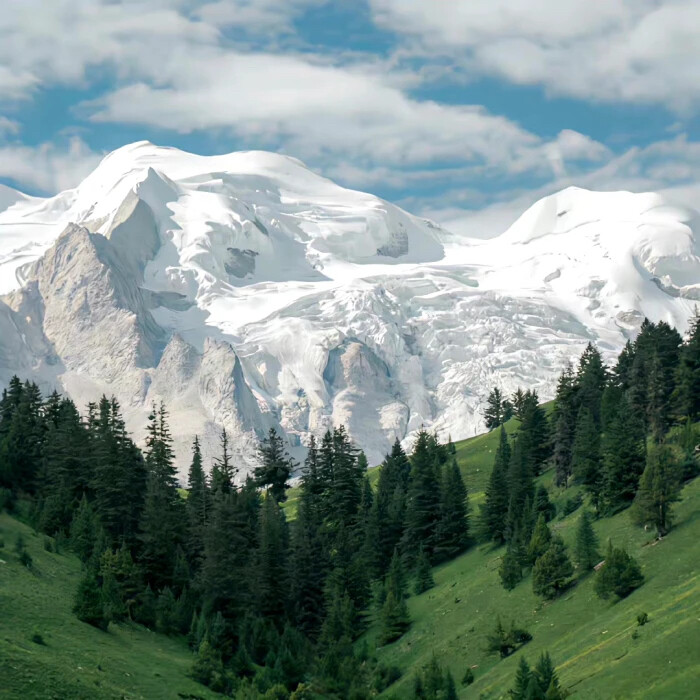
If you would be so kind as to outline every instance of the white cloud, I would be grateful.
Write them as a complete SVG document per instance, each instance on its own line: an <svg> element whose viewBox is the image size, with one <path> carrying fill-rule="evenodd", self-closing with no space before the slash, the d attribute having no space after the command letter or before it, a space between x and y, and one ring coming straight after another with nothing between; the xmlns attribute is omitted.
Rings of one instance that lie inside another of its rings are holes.
<svg viewBox="0 0 700 700"><path fill-rule="evenodd" d="M556 94L613 101L661 103L683 111L700 102L700 44L697 40L697 28L700 24L700 4L695 0L607 0L601 3L584 0L456 0L441 3L437 12L435 0L369 0L376 22L385 29L403 34L414 42L413 49L428 60L447 56L460 64L467 75L492 75L517 84L537 84Z"/></svg>
<svg viewBox="0 0 700 700"><path fill-rule="evenodd" d="M27 187L52 193L75 186L97 165L102 155L94 152L78 137L72 137L64 144L43 143L37 146L30 146L19 144L8 144L0 145L0 178L12 179L19 187Z"/></svg>

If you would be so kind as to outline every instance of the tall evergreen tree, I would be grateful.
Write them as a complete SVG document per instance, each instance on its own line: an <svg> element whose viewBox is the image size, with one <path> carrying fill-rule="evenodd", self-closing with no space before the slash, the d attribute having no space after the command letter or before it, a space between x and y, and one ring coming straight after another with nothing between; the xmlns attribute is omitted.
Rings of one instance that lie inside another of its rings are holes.
<svg viewBox="0 0 700 700"><path fill-rule="evenodd" d="M495 456L494 464L486 490L484 503L481 507L479 517L479 527L481 538L491 540L498 544L502 544L505 540L505 526L509 500L508 475L511 457L511 452L505 427L501 427L498 447Z"/></svg>
<svg viewBox="0 0 700 700"><path fill-rule="evenodd" d="M568 585L573 572L573 567L566 551L566 547L560 537L553 536L548 549L535 563L532 576L534 593L548 599L554 598L562 592Z"/></svg>
<svg viewBox="0 0 700 700"><path fill-rule="evenodd" d="M198 571L204 554L204 544L206 525L210 507L210 495L206 475L203 468L201 450L199 440L196 435L193 444L193 454L188 476L188 494L186 502L187 518L187 536L186 541L189 561Z"/></svg>
<svg viewBox="0 0 700 700"><path fill-rule="evenodd" d="M590 571L600 560L600 556L598 552L598 541L592 526L590 517L587 510L583 510L578 523L575 546L575 559L581 571L586 572Z"/></svg>
<svg viewBox="0 0 700 700"><path fill-rule="evenodd" d="M696 421L700 419L700 313L697 308L695 314L690 323L688 335L679 353L679 360L675 380L675 387L672 397L676 415Z"/></svg>
<svg viewBox="0 0 700 700"><path fill-rule="evenodd" d="M575 437L573 445L571 465L574 476L578 482L582 484L591 497L597 511L599 507L601 492L603 488L603 479L600 438L600 427L596 423L594 414L584 403L580 408L576 423Z"/></svg>
<svg viewBox="0 0 700 700"><path fill-rule="evenodd" d="M221 456L215 460L211 474L211 489L212 493L229 493L235 488L234 484L237 471L233 464L229 448L229 442L227 430L223 429L220 435Z"/></svg>
<svg viewBox="0 0 700 700"><path fill-rule="evenodd" d="M287 561L288 539L287 526L283 511L270 491L265 498L260 513L260 538L257 561L256 591L259 611L262 616L270 619L281 624L287 608L288 574Z"/></svg>
<svg viewBox="0 0 700 700"><path fill-rule="evenodd" d="M648 454L646 466L639 483L639 488L636 494L632 510L633 520L640 525L652 524L656 529L659 538L667 534L671 524L671 508L673 503L679 499L680 487L680 474L679 465L670 446L663 444L652 447Z"/></svg>
<svg viewBox="0 0 700 700"><path fill-rule="evenodd" d="M256 484L264 488L268 488L271 495L279 503L286 500L286 490L289 486L288 481L294 469L297 465L289 456L284 447L283 441L274 428L270 428L268 435L259 448L259 456L260 464L255 469Z"/></svg>
<svg viewBox="0 0 700 700"><path fill-rule="evenodd" d="M576 386L573 371L570 364L558 379L554 411L552 417L552 423L554 427L553 442L553 453L555 472L554 481L557 486L566 486L571 475L571 465L576 419Z"/></svg>
<svg viewBox="0 0 700 700"><path fill-rule="evenodd" d="M494 387L489 394L487 401L487 405L484 411L484 418L487 428L491 430L501 425L505 422L504 418L504 402L507 401L498 387ZM507 410L507 405L505 408Z"/></svg>
<svg viewBox="0 0 700 700"><path fill-rule="evenodd" d="M440 489L440 519L437 526L435 537L435 549L434 556L436 561L447 560L452 558L466 549L469 537L469 520L467 491L456 461L453 457L442 469Z"/></svg>
<svg viewBox="0 0 700 700"><path fill-rule="evenodd" d="M598 596L605 599L615 596L619 598L624 598L643 583L644 577L636 560L623 549L614 548L611 541L608 541L608 547L603 566L598 570L594 584L594 589Z"/></svg>

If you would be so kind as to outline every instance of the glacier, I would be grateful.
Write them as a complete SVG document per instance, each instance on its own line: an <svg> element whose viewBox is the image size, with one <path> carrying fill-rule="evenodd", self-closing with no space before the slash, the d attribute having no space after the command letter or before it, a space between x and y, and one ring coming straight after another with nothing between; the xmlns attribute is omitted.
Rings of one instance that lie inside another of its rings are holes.
<svg viewBox="0 0 700 700"><path fill-rule="evenodd" d="M221 426L229 430L243 474L254 464L255 443L273 426L283 434L292 453L300 459L310 437L342 423L374 464L379 462L397 437L408 445L422 426L457 440L483 430L482 405L492 385L511 393L519 386L535 388L543 399L551 399L558 374L592 341L610 359L635 335L644 317L666 321L683 331L700 297L700 215L652 193L594 192L572 187L535 202L503 235L490 239L460 237L374 196L342 188L290 157L256 151L204 157L140 141L112 152L79 186L47 199L0 187L0 387L15 373L68 393L81 405L103 393L116 396L137 439L141 439L151 403L164 401L170 411L179 469L185 471L194 434L201 436L207 458L215 454Z"/></svg>

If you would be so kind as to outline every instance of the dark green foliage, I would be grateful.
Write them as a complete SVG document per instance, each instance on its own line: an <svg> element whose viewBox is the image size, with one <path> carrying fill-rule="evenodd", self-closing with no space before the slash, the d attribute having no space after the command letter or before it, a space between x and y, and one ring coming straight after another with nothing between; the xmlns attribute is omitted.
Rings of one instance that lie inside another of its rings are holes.
<svg viewBox="0 0 700 700"><path fill-rule="evenodd" d="M206 524L210 508L210 496L209 487L202 463L201 447L197 436L193 444L193 454L188 476L188 494L186 502L187 522L186 546L189 561L196 571L200 568L204 553L204 542L206 530Z"/></svg>
<svg viewBox="0 0 700 700"><path fill-rule="evenodd" d="M583 503L583 499L580 493L577 493L572 496L567 498L564 502L562 506L562 517L566 517L577 510L581 507Z"/></svg>
<svg viewBox="0 0 700 700"><path fill-rule="evenodd" d="M255 588L260 615L281 623L287 607L288 575L287 563L288 537L286 520L277 500L270 491L265 498L260 513L260 538L257 559L257 574Z"/></svg>
<svg viewBox="0 0 700 700"><path fill-rule="evenodd" d="M528 558L531 565L548 550L552 539L552 536L543 514L540 514L528 546Z"/></svg>
<svg viewBox="0 0 700 700"><path fill-rule="evenodd" d="M609 541L605 561L597 573L595 581L595 590L599 597L607 599L613 596L620 598L626 597L644 583L644 578L638 563L623 549L613 548L612 542Z"/></svg>
<svg viewBox="0 0 700 700"><path fill-rule="evenodd" d="M666 535L671 524L671 508L673 503L679 499L680 487L680 468L673 450L669 445L662 444L652 447L647 456L647 463L639 483L639 488L636 494L631 514L635 523L642 525L650 524L656 528L659 537Z"/></svg>
<svg viewBox="0 0 700 700"><path fill-rule="evenodd" d="M42 646L47 646L43 636L39 630L35 628L32 632L30 637L30 641L35 644Z"/></svg>
<svg viewBox="0 0 700 700"><path fill-rule="evenodd" d="M538 475L542 470L545 463L551 454L551 444L549 426L545 412L539 404L538 396L536 392L528 390L525 395L520 428L518 432L518 439L522 453L522 460L532 476Z"/></svg>
<svg viewBox="0 0 700 700"><path fill-rule="evenodd" d="M529 665L523 655L520 659L516 672L514 685L510 692L511 700L524 700L526 699L530 682L533 676Z"/></svg>
<svg viewBox="0 0 700 700"><path fill-rule="evenodd" d="M270 428L268 435L259 448L259 456L260 464L255 469L255 477L257 485L269 490L272 497L278 504L286 499L286 490L289 486L288 481L296 465L284 448L283 441L274 428Z"/></svg>
<svg viewBox="0 0 700 700"><path fill-rule="evenodd" d="M473 671L471 668L467 668L465 672L461 681L462 685L468 686L472 684L475 679Z"/></svg>
<svg viewBox="0 0 700 700"><path fill-rule="evenodd" d="M489 653L498 653L501 658L505 658L532 639L532 636L524 629L516 627L513 621L508 629L502 623L500 617L498 617L494 631L486 638L486 651Z"/></svg>
<svg viewBox="0 0 700 700"><path fill-rule="evenodd" d="M623 397L609 431L605 435L603 443L603 480L601 498L605 511L609 514L629 505L633 499L638 485L639 477L644 469L646 457L646 444L644 423L630 402Z"/></svg>
<svg viewBox="0 0 700 700"><path fill-rule="evenodd" d="M416 565L415 582L414 591L417 595L422 593L434 586L434 580L430 562L423 548L421 548Z"/></svg>
<svg viewBox="0 0 700 700"><path fill-rule="evenodd" d="M586 405L582 405L577 417L575 435L572 452L571 468L576 481L582 484L591 497L593 504L597 509L600 499L600 495L603 485L602 466L600 440L600 428L595 419L595 415Z"/></svg>
<svg viewBox="0 0 700 700"><path fill-rule="evenodd" d="M638 614L636 618L638 627L639 626L643 626L647 624L649 617L648 618L648 613L644 612Z"/></svg>
<svg viewBox="0 0 700 700"><path fill-rule="evenodd" d="M679 353L679 361L675 378L676 386L672 397L675 407L676 415L687 417L693 421L700 419L700 314L696 309L696 314L691 321L688 336Z"/></svg>
<svg viewBox="0 0 700 700"><path fill-rule="evenodd" d="M33 562L32 557L26 549L26 546L22 537L18 536L16 540L14 549L20 564L28 568L32 568Z"/></svg>
<svg viewBox="0 0 700 700"><path fill-rule="evenodd" d="M449 670L445 671L438 662L434 654L431 661L427 664L418 672L414 678L413 697L417 700L455 700L457 696L453 677Z"/></svg>
<svg viewBox="0 0 700 700"><path fill-rule="evenodd" d="M569 585L573 570L573 566L569 558L564 544L560 537L554 535L546 552L536 560L532 575L534 593L547 599L551 599L557 596Z"/></svg>
<svg viewBox="0 0 700 700"><path fill-rule="evenodd" d="M468 544L469 536L469 520L467 491L456 461L453 457L442 469L440 488L439 519L435 535L435 545L433 558L436 562L445 561L453 558L465 550Z"/></svg>
<svg viewBox="0 0 700 700"><path fill-rule="evenodd" d="M380 616L380 621L379 644L386 644L394 641L403 635L410 625L410 619L404 597L397 597L391 586L387 582L387 592Z"/></svg>
<svg viewBox="0 0 700 700"><path fill-rule="evenodd" d="M500 566L499 570L499 574L503 587L507 590L511 590L516 587L518 583L522 580L523 576L521 557L517 551L514 544L509 544Z"/></svg>
<svg viewBox="0 0 700 700"><path fill-rule="evenodd" d="M84 494L79 506L75 512L70 527L70 545L73 550L83 562L87 562L92 555L94 543L95 533L99 525L95 515L85 495Z"/></svg>
<svg viewBox="0 0 700 700"><path fill-rule="evenodd" d="M511 452L507 434L505 428L501 427L499 445L495 457L494 464L486 490L484 503L481 507L479 517L479 528L481 539L490 540L498 544L505 542L505 525L509 500L508 473L511 457Z"/></svg>
<svg viewBox="0 0 700 700"><path fill-rule="evenodd" d="M103 607L103 599L97 576L94 570L88 568L85 573L78 586L76 593L73 611L80 620L105 631L108 625L108 621L104 614Z"/></svg>
<svg viewBox="0 0 700 700"><path fill-rule="evenodd" d="M487 428L491 430L503 424L512 414L513 409L511 404L503 397L502 393L498 387L494 387L489 394L487 401L487 405L484 411L484 418Z"/></svg>
<svg viewBox="0 0 700 700"><path fill-rule="evenodd" d="M576 562L579 568L583 572L591 571L600 560L600 555L598 551L598 540L593 529L590 517L588 511L584 510L579 519L576 535L575 549L574 553Z"/></svg>
<svg viewBox="0 0 700 700"><path fill-rule="evenodd" d="M554 518L556 514L556 508L552 502L549 499L548 491L544 486L540 485L537 489L535 496L534 506L534 510L537 515L542 514L544 517L546 522L548 522Z"/></svg>

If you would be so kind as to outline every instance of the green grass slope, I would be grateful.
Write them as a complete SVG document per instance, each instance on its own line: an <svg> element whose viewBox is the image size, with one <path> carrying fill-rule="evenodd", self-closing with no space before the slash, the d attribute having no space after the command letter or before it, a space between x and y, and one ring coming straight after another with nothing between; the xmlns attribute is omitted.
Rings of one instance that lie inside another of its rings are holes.
<svg viewBox="0 0 700 700"><path fill-rule="evenodd" d="M217 697L187 676L193 656L183 642L132 625L110 626L109 632L102 632L78 620L72 613L73 597L81 571L79 561L71 554L57 554L44 551L44 535L37 535L25 525L3 513L0 517L0 540L5 542L0 551L0 697L30 699L36 698L85 699L117 698L132 699L212 698ZM14 550L16 538L20 533L34 562L32 571L21 565ZM30 639L35 631L42 635L45 645L36 644Z"/></svg>
<svg viewBox="0 0 700 700"><path fill-rule="evenodd" d="M530 575L511 592L502 589L497 571L504 551L487 546L475 547L457 559L434 570L436 587L407 601L413 624L400 640L379 650L380 661L399 666L405 675L385 693L386 697L409 698L414 670L429 661L433 653L454 674L460 698L506 698L521 654L534 664L542 651L550 651L563 685L575 696L588 699L639 698L665 700L697 697L700 679L700 478L684 487L681 502L675 505L675 527L663 541L654 542L652 534L632 525L627 511L594 523L602 551L609 536L617 547L623 545L641 563L646 583L626 599L616 603L602 601L594 594L592 575L583 579L558 600L546 603L533 594ZM472 506L481 502L497 443L496 431L458 444L457 455L469 488ZM505 661L484 651L486 635L492 631L498 614L506 624L513 620L533 634L533 640ZM549 524L572 548L580 509L563 519ZM458 686L467 667L473 667L476 683L467 687ZM643 627L637 627L636 615L647 611L650 621ZM371 641L376 637L377 628L372 626L365 637ZM542 475L540 482L550 485L552 474ZM574 491L570 489L556 500L562 500Z"/></svg>

